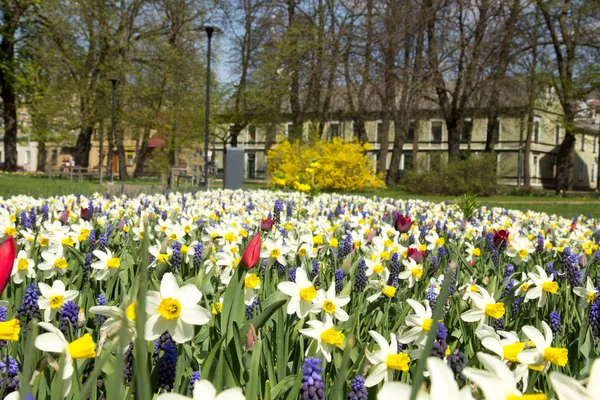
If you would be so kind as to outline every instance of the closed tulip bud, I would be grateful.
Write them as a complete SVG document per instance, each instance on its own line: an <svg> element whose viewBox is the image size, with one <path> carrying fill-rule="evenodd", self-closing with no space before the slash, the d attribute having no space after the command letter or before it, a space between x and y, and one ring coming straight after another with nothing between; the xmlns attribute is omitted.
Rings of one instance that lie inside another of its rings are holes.
<svg viewBox="0 0 600 400"><path fill-rule="evenodd" d="M0 245L0 295L1 295L7 284L12 272L14 261L16 257L16 248L15 244L14 237L10 236Z"/></svg>
<svg viewBox="0 0 600 400"><path fill-rule="evenodd" d="M252 350L257 340L256 332L254 326L250 323L249 329L246 335L246 343L243 350L247 351Z"/></svg>
<svg viewBox="0 0 600 400"><path fill-rule="evenodd" d="M78 320L77 324L79 328L80 328L86 325L85 309L81 308L79 310L78 316Z"/></svg>
<svg viewBox="0 0 600 400"><path fill-rule="evenodd" d="M251 240L243 253L241 262L247 269L251 269L255 267L259 261L261 248L261 239L260 234L257 233Z"/></svg>
<svg viewBox="0 0 600 400"><path fill-rule="evenodd" d="M582 253L582 254L579 259L579 265L583 268L585 268L587 266L588 262L587 257L585 253Z"/></svg>
<svg viewBox="0 0 600 400"><path fill-rule="evenodd" d="M404 233L408 232L414 221L412 221L410 217L406 217L400 214L398 214L394 222L394 228L398 231L402 233Z"/></svg>
<svg viewBox="0 0 600 400"><path fill-rule="evenodd" d="M273 227L274 223L273 219L272 219L265 217L261 220L260 227L260 229L264 231L271 231L272 227Z"/></svg>
<svg viewBox="0 0 600 400"><path fill-rule="evenodd" d="M59 220L63 225L68 223L69 219L69 210L67 209L65 209L61 214L59 218Z"/></svg>
<svg viewBox="0 0 600 400"><path fill-rule="evenodd" d="M373 229L372 228L368 234L367 239L368 244L369 242L370 244L372 240L375 235L375 230Z"/></svg>

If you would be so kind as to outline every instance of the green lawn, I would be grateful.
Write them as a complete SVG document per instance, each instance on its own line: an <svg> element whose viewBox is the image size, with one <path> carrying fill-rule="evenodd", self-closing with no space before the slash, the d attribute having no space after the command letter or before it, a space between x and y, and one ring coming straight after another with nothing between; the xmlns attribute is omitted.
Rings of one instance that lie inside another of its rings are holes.
<svg viewBox="0 0 600 400"><path fill-rule="evenodd" d="M567 198L544 196L526 196L502 195L479 198L480 204L492 207L501 207L522 210L541 211L562 216L571 217L577 214L587 215L591 213L593 217L600 217L600 201L597 196L585 194ZM69 180L43 177L31 177L0 174L0 196L6 198L21 194L30 195L36 197L45 197L68 194L91 194L95 192L104 193L108 188L99 184L86 181L80 182L70 182ZM385 189L374 192L362 192L352 193L359 195L411 199L416 198L431 201L454 201L456 197L440 196L419 196L411 195L395 190ZM164 190L158 180L130 180L125 183L126 190L133 188L132 193L145 192L160 192ZM267 184L260 182L249 182L244 185L245 189L267 189ZM113 193L119 193L121 189L121 182L116 181L109 191ZM177 189L191 191L199 188L183 184ZM222 187L222 183L211 184L212 188Z"/></svg>

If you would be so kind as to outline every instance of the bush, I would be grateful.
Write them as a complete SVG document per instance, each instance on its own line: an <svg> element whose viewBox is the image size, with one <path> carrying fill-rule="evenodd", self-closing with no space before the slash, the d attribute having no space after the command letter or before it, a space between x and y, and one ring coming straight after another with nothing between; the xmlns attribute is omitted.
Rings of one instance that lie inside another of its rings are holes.
<svg viewBox="0 0 600 400"><path fill-rule="evenodd" d="M290 188L302 191L331 190L356 191L382 188L386 186L381 178L373 173L371 164L365 155L366 147L357 142L348 142L335 137L332 142L318 141L301 145L298 141L292 143L285 141L272 148L267 154L268 162L268 170L271 184L280 188Z"/></svg>
<svg viewBox="0 0 600 400"><path fill-rule="evenodd" d="M404 176L400 182L401 188L409 193L416 194L449 195L461 195L465 193L471 193L482 196L487 196L495 194L499 191L499 185L497 177L496 164L496 158L492 155L487 154L478 156L471 156L465 159L442 163L439 170L427 171L408 171Z"/></svg>

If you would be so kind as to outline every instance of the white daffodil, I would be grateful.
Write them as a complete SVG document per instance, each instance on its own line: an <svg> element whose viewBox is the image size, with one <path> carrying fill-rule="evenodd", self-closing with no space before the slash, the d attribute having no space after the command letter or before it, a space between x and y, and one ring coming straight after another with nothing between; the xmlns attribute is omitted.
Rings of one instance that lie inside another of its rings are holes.
<svg viewBox="0 0 600 400"><path fill-rule="evenodd" d="M514 373L517 381L523 380L523 388L528 386L529 367L519 362L517 355L528 346L528 342L523 342L519 341L519 337L516 332L496 331L491 327L486 325L480 325L477 329L476 334L484 347L489 350L498 355L502 360L512 362L515 366Z"/></svg>
<svg viewBox="0 0 600 400"><path fill-rule="evenodd" d="M275 240L269 239L265 240L262 251L261 252L260 257L264 259L268 259L276 261L283 265L287 264L286 258L286 254L291 250L288 246L283 244L283 239L284 238L280 237Z"/></svg>
<svg viewBox="0 0 600 400"><path fill-rule="evenodd" d="M327 362L331 362L331 354L334 348L335 347L342 348L344 341L344 334L340 331L335 330L332 318L328 314L325 317L325 322L317 320L311 320L306 323L310 326L310 328L302 329L298 332L315 340L317 344L317 353L322 353ZM308 355L310 348L309 346L306 354Z"/></svg>
<svg viewBox="0 0 600 400"><path fill-rule="evenodd" d="M515 292L515 297L518 296L525 296L525 295L530 288L534 284L533 280L529 279L525 273L521 273L521 282L517 288ZM528 301L527 297L525 301Z"/></svg>
<svg viewBox="0 0 600 400"><path fill-rule="evenodd" d="M524 326L522 329L523 333L533 342L536 348L526 349L518 353L517 357L520 362L529 366L534 369L547 371L551 363L563 367L565 366L568 360L568 349L551 347L553 336L552 330L544 320L541 324L544 334L532 326Z"/></svg>
<svg viewBox="0 0 600 400"><path fill-rule="evenodd" d="M164 252L164 246L157 238L155 246L149 246L148 251L153 258L153 261L150 263L149 268L156 267L157 263L161 263L168 264L169 258L168 254Z"/></svg>
<svg viewBox="0 0 600 400"><path fill-rule="evenodd" d="M334 316L338 321L347 321L349 318L348 314L342 308L350 302L350 296L344 295L340 296L336 296L335 283L334 281L326 292L322 289L319 290L313 304L311 311L317 313L323 311L330 315Z"/></svg>
<svg viewBox="0 0 600 400"><path fill-rule="evenodd" d="M314 286L307 276L304 268L300 267L296 271L295 282L283 282L279 283L278 288L279 290L290 297L287 307L287 313L290 315L295 313L300 318L304 318L310 311L313 306L313 300L317 297L317 292Z"/></svg>
<svg viewBox="0 0 600 400"><path fill-rule="evenodd" d="M11 274L14 284L21 284L25 278L34 278L36 274L34 268L35 264L33 260L27 256L27 252L24 250L20 250L14 262L13 267Z"/></svg>
<svg viewBox="0 0 600 400"><path fill-rule="evenodd" d="M99 261L92 263L91 267L96 270L95 276L97 280L103 280L110 276L111 276L118 272L120 267L120 258L114 256L108 248L104 251L98 250L94 250L93 255L97 257Z"/></svg>
<svg viewBox="0 0 600 400"><path fill-rule="evenodd" d="M477 286L477 280L472 277L470 277L470 279L468 283L458 288L459 292L464 292L462 299L466 301L466 300L471 298L474 294L475 296L479 295L479 290Z"/></svg>
<svg viewBox="0 0 600 400"><path fill-rule="evenodd" d="M525 295L526 299L538 299L538 307L542 307L546 304L547 298L547 293L554 294L558 291L558 282L553 282L554 276L552 275L548 276L543 268L539 266L535 266L539 274L536 274L531 272L527 274L536 286L528 289Z"/></svg>
<svg viewBox="0 0 600 400"><path fill-rule="evenodd" d="M513 257L516 264L520 264L522 261L527 262L530 258L530 254L535 253L535 248L531 240L523 236L519 236L511 239L506 253L508 256Z"/></svg>
<svg viewBox="0 0 600 400"><path fill-rule="evenodd" d="M51 286L50 286L43 282L38 283L38 287L42 296L38 298L38 304L41 310L44 310L43 315L45 322L50 321L66 301L72 301L79 295L79 291L75 290L66 290L64 283L59 280L55 280Z"/></svg>
<svg viewBox="0 0 600 400"><path fill-rule="evenodd" d="M99 355L106 339L121 332L121 327L124 320L126 321L127 325L125 332L125 340L124 338L125 347L124 351L135 338L136 334L135 320L136 318L136 302L132 302L125 310L114 306L94 306L89 309L90 313L108 317L100 328L100 339L98 345L98 353Z"/></svg>
<svg viewBox="0 0 600 400"><path fill-rule="evenodd" d="M70 392L71 384L71 377L74 371L74 359L94 358L96 355L94 342L90 334L88 333L70 343L65 338L63 334L60 330L50 323L45 322L41 322L37 325L48 331L36 337L35 342L35 347L43 352L58 353L65 355L62 372L63 386L63 395L65 396Z"/></svg>
<svg viewBox="0 0 600 400"><path fill-rule="evenodd" d="M260 278L257 274L251 273L246 275L245 280L245 292L244 301L246 305L251 305L253 302L256 290L260 288Z"/></svg>
<svg viewBox="0 0 600 400"><path fill-rule="evenodd" d="M432 311L427 300L424 301L425 306L415 300L407 299L406 301L414 311L414 314L408 315L405 321L408 329L400 333L398 340L401 343L406 344L414 342L420 342L425 339L433 323L432 316Z"/></svg>
<svg viewBox="0 0 600 400"><path fill-rule="evenodd" d="M403 260L404 267L405 265L405 270L399 273L398 278L404 280L408 279L409 283L409 288L413 287L416 281L418 281L423 275L423 269L421 265L416 263L414 259L410 258Z"/></svg>
<svg viewBox="0 0 600 400"><path fill-rule="evenodd" d="M550 380L559 400L600 400L600 359L596 359L593 363L591 368L590 375L588 379L587 387L585 387L578 381L568 376L554 371L550 373Z"/></svg>
<svg viewBox="0 0 600 400"><path fill-rule="evenodd" d="M480 293L471 295L471 301L473 308L461 314L461 319L466 322L477 322L484 323L486 316L498 319L504 316L505 310L504 303L496 302L493 297L489 294L487 290L480 286L476 285Z"/></svg>
<svg viewBox="0 0 600 400"><path fill-rule="evenodd" d="M387 342L384 337L375 331L369 331L369 333L375 340L379 346L379 350L365 354L373 367L365 381L365 386L370 387L375 386L383 380L386 382L392 379L394 370L407 371L409 367L410 358L407 354L399 352L396 337L392 332L390 335L390 343Z"/></svg>
<svg viewBox="0 0 600 400"><path fill-rule="evenodd" d="M63 246L59 246L55 247L53 251L44 251L40 254L44 261L38 264L38 269L44 272L44 278L48 279L52 278L55 274L64 275L66 272L67 266L68 264L63 254L64 250Z"/></svg>
<svg viewBox="0 0 600 400"><path fill-rule="evenodd" d="M185 285L180 288L175 277L171 272L163 275L159 291L149 291L147 295L146 312L151 315L146 322L146 340L155 340L168 330L176 343L183 343L192 339L194 332L193 325L203 325L209 322L212 314L198 304L202 297L202 293L192 284Z"/></svg>
<svg viewBox="0 0 600 400"><path fill-rule="evenodd" d="M372 303L373 302L383 295L384 295L390 299L394 297L397 289L393 285L388 285L389 275L389 271L386 267L383 272L378 275L374 275L378 279L369 280L369 287L375 288L375 293L367 297L367 302Z"/></svg>
<svg viewBox="0 0 600 400"><path fill-rule="evenodd" d="M492 400L521 399L525 398L517 387L517 381L512 371L500 360L490 355L480 352L476 354L480 361L489 371L478 370L468 367L463 370L463 375L476 384L482 391L487 400ZM547 397L536 397L541 399Z"/></svg>
<svg viewBox="0 0 600 400"><path fill-rule="evenodd" d="M199 380L194 383L193 394L193 400L246 400L241 388L233 388L227 389L218 394L212 383L206 380ZM188 400L191 398L175 393L162 393L155 400Z"/></svg>
<svg viewBox="0 0 600 400"><path fill-rule="evenodd" d="M465 258L467 262L474 262L480 257L481 253L481 249L468 242L465 242L466 249L465 250L466 256Z"/></svg>
<svg viewBox="0 0 600 400"><path fill-rule="evenodd" d="M471 400L472 398L469 385L460 390L457 383L452 369L437 357L429 357L427 360L427 367L431 382L429 394L419 390L416 400L437 400L441 399L448 400ZM407 384L399 382L386 382L377 395L377 400L389 400L406 399L410 398L412 387Z"/></svg>
<svg viewBox="0 0 600 400"><path fill-rule="evenodd" d="M581 298L580 307L587 307L587 305L591 303L595 300L598 295L598 291L594 285L592 280L588 275L586 282L586 287L575 287L573 290L574 293Z"/></svg>
<svg viewBox="0 0 600 400"><path fill-rule="evenodd" d="M444 238L439 236L434 228L427 233L425 239L428 243L427 246L427 250L432 251L444 246L445 242Z"/></svg>

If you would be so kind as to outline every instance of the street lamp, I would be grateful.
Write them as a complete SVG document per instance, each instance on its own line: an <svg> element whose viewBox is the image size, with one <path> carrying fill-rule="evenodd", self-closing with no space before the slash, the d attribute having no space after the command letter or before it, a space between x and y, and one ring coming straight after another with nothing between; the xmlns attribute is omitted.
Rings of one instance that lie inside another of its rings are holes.
<svg viewBox="0 0 600 400"><path fill-rule="evenodd" d="M208 159L209 137L210 115L210 86L211 64L211 42L213 33L221 32L220 28L210 25L205 25L199 28L206 32L208 40L207 55L207 68L206 83L205 126L205 134L204 153L205 161L204 166L205 188L208 189L209 182L208 175Z"/></svg>
<svg viewBox="0 0 600 400"><path fill-rule="evenodd" d="M111 144L109 148L108 161L109 168L110 174L111 183L115 182L114 181L113 173L112 168L112 161L114 149L115 131L115 91L116 85L119 80L118 78L110 78L109 80L112 85L112 92L111 115Z"/></svg>

